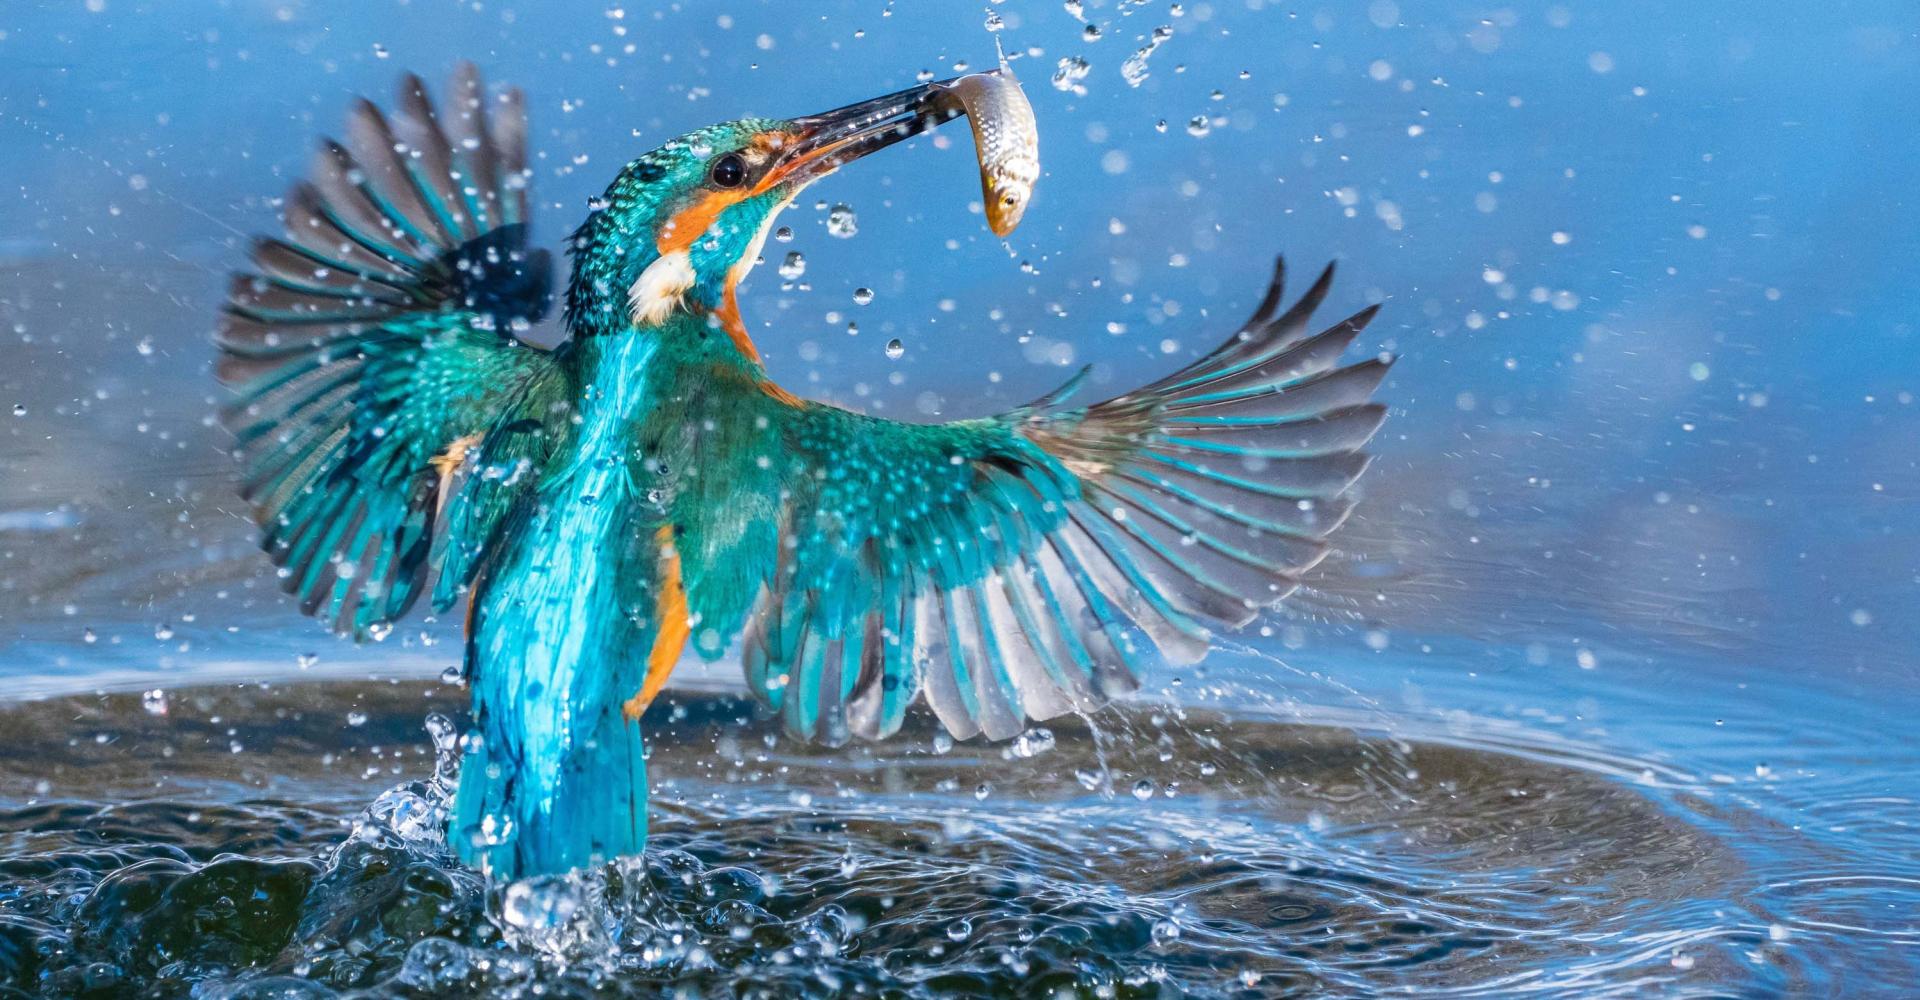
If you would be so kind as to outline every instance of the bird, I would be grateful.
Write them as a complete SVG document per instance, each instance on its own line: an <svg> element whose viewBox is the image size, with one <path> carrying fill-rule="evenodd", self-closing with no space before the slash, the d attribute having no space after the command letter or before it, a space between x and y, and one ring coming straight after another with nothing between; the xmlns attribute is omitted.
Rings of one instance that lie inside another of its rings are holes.
<svg viewBox="0 0 1920 1000"><path fill-rule="evenodd" d="M446 841L458 861L502 880L554 875L643 853L647 836L647 774L641 720L687 648L707 660L738 656L750 697L792 737L829 746L893 736L912 710L929 711L954 739L1010 740L1035 721L1094 709L1137 688L1146 663L1198 661L1219 629L1243 628L1289 594L1328 551L1387 410L1372 398L1392 359L1342 360L1379 305L1317 330L1311 319L1334 279L1330 264L1295 302L1283 304L1284 262L1250 317L1210 352L1147 385L1089 402L1087 370L1033 402L987 417L914 425L803 399L772 381L740 311L738 289L781 210L822 176L935 127L956 114L934 81L818 115L742 119L695 129L625 163L564 246L571 268L557 281L556 255L532 241L527 99L462 63L436 101L418 76L405 75L388 110L360 99L281 202L283 233L253 240L246 270L233 276L215 339L239 483L283 588L345 637L380 640L416 605L464 610L463 674L472 703Z"/></svg>

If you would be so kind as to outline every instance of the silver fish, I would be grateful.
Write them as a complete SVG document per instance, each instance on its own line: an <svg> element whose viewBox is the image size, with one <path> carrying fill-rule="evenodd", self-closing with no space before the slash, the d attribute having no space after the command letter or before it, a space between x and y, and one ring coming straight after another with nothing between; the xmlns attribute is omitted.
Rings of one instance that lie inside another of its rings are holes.
<svg viewBox="0 0 1920 1000"><path fill-rule="evenodd" d="M960 103L971 124L975 140L986 215L991 229L998 236L1008 236L1021 220L1040 173L1037 124L1033 110L1010 66L1003 59L998 70L968 75L952 82L947 89Z"/></svg>

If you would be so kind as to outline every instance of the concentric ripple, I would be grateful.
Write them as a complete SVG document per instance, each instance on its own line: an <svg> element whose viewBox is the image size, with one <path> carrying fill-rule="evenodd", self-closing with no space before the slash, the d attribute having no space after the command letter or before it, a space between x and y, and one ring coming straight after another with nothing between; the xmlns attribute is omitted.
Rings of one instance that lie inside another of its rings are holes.
<svg viewBox="0 0 1920 1000"><path fill-rule="evenodd" d="M1009 747L956 745L923 728L894 746L827 752L791 745L731 698L682 694L653 721L656 838L646 858L581 876L499 885L454 864L440 843L455 734L456 691L418 683L176 691L160 705L115 695L14 706L0 783L0 984L22 994L240 997L403 996L1061 996L1111 997L1561 993L1712 993L1733 982L1776 987L1800 974L1755 918L1689 901L1727 899L1741 863L1714 838L1631 785L1595 771L1503 753L1145 706L1065 724ZM1780 887L1821 894L1844 911L1845 887Z"/></svg>

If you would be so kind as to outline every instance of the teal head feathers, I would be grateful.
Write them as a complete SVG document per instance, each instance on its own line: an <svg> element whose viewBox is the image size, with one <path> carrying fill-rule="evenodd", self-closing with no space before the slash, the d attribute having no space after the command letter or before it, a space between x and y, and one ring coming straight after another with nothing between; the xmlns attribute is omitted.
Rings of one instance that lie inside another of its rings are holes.
<svg viewBox="0 0 1920 1000"><path fill-rule="evenodd" d="M744 119L710 126L683 135L630 162L612 182L574 238L575 271L568 298L568 317L576 330L660 327L681 312L708 318L710 326L727 330L744 356L757 357L739 322L733 289L755 262L778 213L812 182L848 162L919 133L962 112L947 83L931 83L822 114L793 119Z"/></svg>

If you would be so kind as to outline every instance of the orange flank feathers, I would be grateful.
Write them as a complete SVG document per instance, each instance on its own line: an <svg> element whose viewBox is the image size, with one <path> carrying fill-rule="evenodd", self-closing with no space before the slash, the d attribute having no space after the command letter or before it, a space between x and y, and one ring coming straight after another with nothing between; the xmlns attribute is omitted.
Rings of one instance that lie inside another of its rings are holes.
<svg viewBox="0 0 1920 1000"><path fill-rule="evenodd" d="M623 713L628 720L638 720L663 687L678 661L690 632L687 604L680 573L680 560L675 550L671 526L662 526L655 535L661 548L659 588L655 604L657 632L647 660L647 671L641 690L623 704Z"/></svg>

